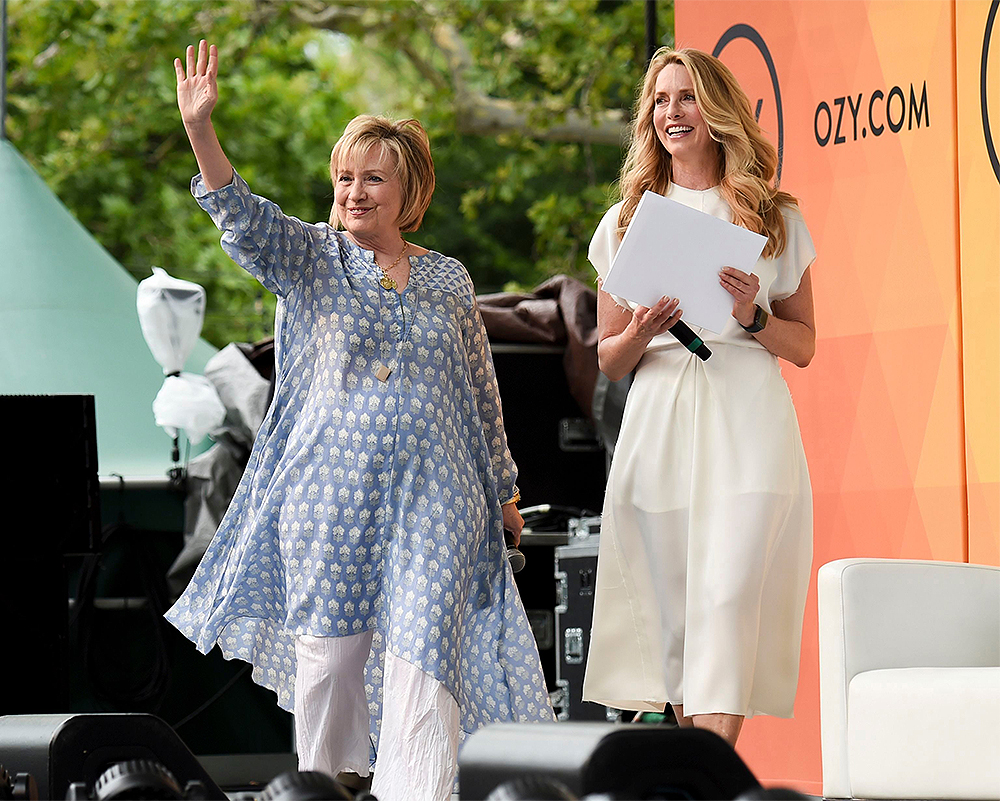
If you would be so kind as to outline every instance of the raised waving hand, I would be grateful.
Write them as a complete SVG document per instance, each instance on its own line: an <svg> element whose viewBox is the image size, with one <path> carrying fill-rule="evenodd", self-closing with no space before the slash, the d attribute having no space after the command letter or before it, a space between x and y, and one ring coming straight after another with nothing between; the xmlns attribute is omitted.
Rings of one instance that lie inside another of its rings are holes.
<svg viewBox="0 0 1000 801"><path fill-rule="evenodd" d="M222 188L232 181L233 169L218 140L210 117L218 99L218 88L216 79L218 71L218 51L215 45L208 46L206 40L201 40L198 46L196 59L194 46L188 46L186 50L186 69L179 58L174 60L177 83L177 100L182 119L206 187L211 190Z"/></svg>
<svg viewBox="0 0 1000 801"><path fill-rule="evenodd" d="M180 58L175 58L174 63L177 80L177 99L182 119L186 125L208 122L218 99L218 88L216 80L218 72L218 51L215 45L208 46L206 40L201 40L198 47L196 60L195 48L189 44L186 50L186 73Z"/></svg>

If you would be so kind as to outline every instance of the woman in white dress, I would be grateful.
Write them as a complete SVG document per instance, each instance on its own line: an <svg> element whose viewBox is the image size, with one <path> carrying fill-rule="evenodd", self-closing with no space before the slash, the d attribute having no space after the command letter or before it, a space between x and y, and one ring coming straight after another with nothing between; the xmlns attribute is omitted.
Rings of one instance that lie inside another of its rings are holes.
<svg viewBox="0 0 1000 801"><path fill-rule="evenodd" d="M613 460L604 507L593 628L583 698L623 709L660 711L670 702L680 725L710 729L734 745L745 717L760 713L790 718L796 689L802 620L812 554L812 503L808 472L795 413L778 358L805 368L816 350L810 269L816 251L794 197L773 187L778 155L763 134L736 79L719 60L701 51L660 49L652 58L642 85L620 183L622 201L609 209L594 235L588 256L603 281L643 192L647 189L769 237L751 274L723 266L718 280L733 297L732 319L720 334L694 328L714 354L701 362L668 332L682 315L681 299L665 297L650 309L599 291L599 368L614 381L636 370Z"/></svg>

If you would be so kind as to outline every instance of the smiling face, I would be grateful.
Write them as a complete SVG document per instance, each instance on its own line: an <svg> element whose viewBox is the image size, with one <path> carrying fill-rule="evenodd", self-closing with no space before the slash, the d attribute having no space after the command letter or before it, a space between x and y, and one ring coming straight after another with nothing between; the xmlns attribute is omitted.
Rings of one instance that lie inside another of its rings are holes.
<svg viewBox="0 0 1000 801"><path fill-rule="evenodd" d="M657 76L654 92L653 123L658 139L674 160L695 164L718 160L718 145L712 138L707 124L704 120L696 102L692 79L687 69L682 64L672 63L664 66Z"/></svg>
<svg viewBox="0 0 1000 801"><path fill-rule="evenodd" d="M335 191L335 208L337 216L349 234L364 241L382 237L398 237L399 223L403 200L401 183L396 173L395 156L373 145L361 156L349 163L340 165L332 174Z"/></svg>

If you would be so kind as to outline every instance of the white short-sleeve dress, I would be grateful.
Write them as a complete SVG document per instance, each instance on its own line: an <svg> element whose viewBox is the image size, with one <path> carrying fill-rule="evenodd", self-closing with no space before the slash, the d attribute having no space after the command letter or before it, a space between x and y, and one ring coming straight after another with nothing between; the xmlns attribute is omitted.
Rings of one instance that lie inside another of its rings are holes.
<svg viewBox="0 0 1000 801"><path fill-rule="evenodd" d="M812 499L807 465L791 397L775 357L732 319L720 335L693 327L714 353L704 362L686 350L668 333L652 339L636 369L611 467L603 511L593 627L583 698L625 710L662 710L666 703L683 704L685 715L716 713L791 717L796 690L803 614L812 561ZM786 208L787 247L778 258L760 259L753 270L761 281L757 303L770 312L772 303L792 295L816 255L812 240L798 208ZM607 211L590 243L589 258L601 277L606 275L620 242L616 231L620 203ZM672 184L667 197L731 222L731 211L716 188L698 191Z"/></svg>

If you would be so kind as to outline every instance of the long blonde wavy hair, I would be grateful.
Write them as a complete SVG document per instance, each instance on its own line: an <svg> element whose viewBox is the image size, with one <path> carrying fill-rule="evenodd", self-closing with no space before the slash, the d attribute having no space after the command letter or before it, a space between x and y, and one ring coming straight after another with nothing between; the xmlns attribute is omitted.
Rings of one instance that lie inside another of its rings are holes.
<svg viewBox="0 0 1000 801"><path fill-rule="evenodd" d="M786 245L786 232L781 206L797 206L797 198L773 186L778 162L777 150L765 137L751 110L749 100L732 73L718 58L697 49L674 49L663 47L656 51L647 69L635 107L628 151L621 170L619 188L623 202L618 221L618 234L623 235L645 190L665 195L671 183L671 157L658 138L653 123L655 84L660 71L669 64L681 64L691 76L697 106L719 148L721 171L718 187L721 195L731 208L734 223L769 238L762 255L768 258L780 255Z"/></svg>

